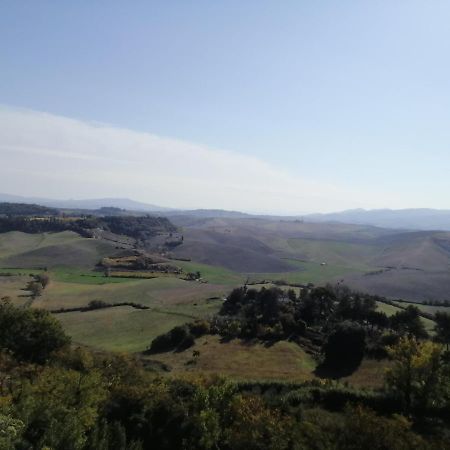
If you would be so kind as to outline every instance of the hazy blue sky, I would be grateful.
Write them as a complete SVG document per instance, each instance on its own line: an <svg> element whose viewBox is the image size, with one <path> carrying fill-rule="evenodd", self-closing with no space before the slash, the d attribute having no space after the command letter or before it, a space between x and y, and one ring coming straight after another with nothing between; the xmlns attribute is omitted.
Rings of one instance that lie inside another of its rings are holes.
<svg viewBox="0 0 450 450"><path fill-rule="evenodd" d="M0 4L0 154L0 192L60 197L132 196L139 200L181 207L211 207L284 212L323 211L355 207L450 207L450 1L211 1L39 1L3 0ZM139 184L133 177L137 167L117 164L120 152L117 140L107 141L115 127L121 129L120 141L142 173ZM155 154L166 151L185 163L173 170L170 158L151 167ZM146 173L166 184L166 189L158 189L156 182L145 181ZM86 155L103 159L97 168ZM23 156L40 152L38 161ZM132 143L143 140L139 154ZM247 170L251 164L261 169L259 180L257 170ZM74 159L79 172L72 174Z"/></svg>

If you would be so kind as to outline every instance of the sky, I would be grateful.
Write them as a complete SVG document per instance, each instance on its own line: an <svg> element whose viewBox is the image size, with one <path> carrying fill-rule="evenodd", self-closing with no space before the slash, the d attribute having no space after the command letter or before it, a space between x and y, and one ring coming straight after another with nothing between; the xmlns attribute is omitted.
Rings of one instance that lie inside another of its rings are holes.
<svg viewBox="0 0 450 450"><path fill-rule="evenodd" d="M0 1L0 193L57 198L125 197L162 206L182 208L217 208L280 214L335 211L353 208L404 208L417 207L450 208L450 2L406 0L352 1L185 1L79 1L75 2L6 0Z"/></svg>

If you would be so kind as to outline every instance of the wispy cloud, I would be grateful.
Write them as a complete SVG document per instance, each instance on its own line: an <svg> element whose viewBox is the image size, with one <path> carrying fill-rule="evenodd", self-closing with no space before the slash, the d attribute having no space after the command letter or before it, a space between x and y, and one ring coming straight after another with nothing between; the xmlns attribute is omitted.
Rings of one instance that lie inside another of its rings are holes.
<svg viewBox="0 0 450 450"><path fill-rule="evenodd" d="M189 208L194 207L237 209L251 211L298 213L306 211L328 211L359 206L368 205L367 194L351 192L323 181L298 177L284 169L275 167L260 159L228 151L214 149L182 141L105 125L94 124L40 112L4 107L0 109L0 191L17 194L47 196L55 198L77 198L113 196L129 197L139 200L168 206Z"/></svg>

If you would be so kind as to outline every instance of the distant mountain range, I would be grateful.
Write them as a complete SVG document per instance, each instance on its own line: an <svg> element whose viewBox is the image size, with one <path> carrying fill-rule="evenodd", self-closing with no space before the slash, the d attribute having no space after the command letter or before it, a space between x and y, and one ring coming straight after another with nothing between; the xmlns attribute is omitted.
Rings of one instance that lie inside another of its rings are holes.
<svg viewBox="0 0 450 450"><path fill-rule="evenodd" d="M398 210L384 209L370 210L360 209L348 210L340 212L320 214L310 214L302 217L290 216L275 216L249 214L237 211L229 211L218 209L206 209L184 210L164 207L123 198L107 198L76 200L59 200L35 197L26 197L8 194L0 193L0 202L35 204L55 208L89 210L98 210L102 208L113 207L128 211L151 213L156 213L170 217L179 216L187 216L201 218L241 218L258 217L267 219L296 220L300 219L310 222L328 222L367 225L393 229L416 230L437 230L450 231L450 210L426 209L402 209Z"/></svg>
<svg viewBox="0 0 450 450"><path fill-rule="evenodd" d="M105 198L95 199L75 200L71 199L67 200L62 200L34 197L27 197L8 194L0 193L0 202L38 205L55 208L85 210L94 210L98 211L102 208L117 208L128 211L133 212L158 213L167 216L192 216L200 218L209 218L213 217L230 218L239 218L250 217L252 215L236 211L228 211L217 209L207 209L185 210L169 208L135 201L130 199L122 198Z"/></svg>
<svg viewBox="0 0 450 450"><path fill-rule="evenodd" d="M415 230L450 230L450 210L446 210L424 209L404 209L398 210L384 209L372 210L358 209L326 214L313 214L305 216L305 220L313 222L331 222L346 223L377 226L385 228Z"/></svg>
<svg viewBox="0 0 450 450"><path fill-rule="evenodd" d="M96 210L105 207L111 207L134 211L150 212L163 211L170 211L170 208L161 207L156 205L148 204L124 198L103 198L97 199L75 200L71 199L65 200L59 200L35 197L25 197L14 195L0 193L0 202L2 202L36 204L56 208Z"/></svg>

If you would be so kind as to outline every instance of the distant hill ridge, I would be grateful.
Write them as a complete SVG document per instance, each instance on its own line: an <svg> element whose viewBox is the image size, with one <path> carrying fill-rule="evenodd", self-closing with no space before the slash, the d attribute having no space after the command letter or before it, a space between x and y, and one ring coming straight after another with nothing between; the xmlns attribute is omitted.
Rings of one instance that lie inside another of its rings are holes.
<svg viewBox="0 0 450 450"><path fill-rule="evenodd" d="M42 216L57 215L59 214L59 210L52 208L35 204L21 203L0 203L0 216L4 215L31 216Z"/></svg>
<svg viewBox="0 0 450 450"><path fill-rule="evenodd" d="M450 231L450 210L442 210L421 208L415 209L403 209L399 210L383 209L373 210L357 209L340 212L324 214L312 214L304 217L309 221L322 222L330 222L349 223L365 225L371 225L385 228L417 230L439 230Z"/></svg>
<svg viewBox="0 0 450 450"><path fill-rule="evenodd" d="M258 217L268 219L280 219L291 220L300 219L312 222L332 222L375 226L384 228L412 230L435 230L450 231L450 210L443 210L427 208L403 209L396 210L388 209L377 209L373 210L359 209L348 210L340 212L292 216L264 215L252 214L236 211L230 211L219 209L198 209L186 210L170 208L135 201L130 199L120 198L108 198L77 200L59 200L42 198L24 197L8 194L0 193L0 202L41 205L52 208L87 210L99 210L103 208L117 208L124 211L140 213L155 213L169 217L178 216L187 216L201 218L245 218Z"/></svg>
<svg viewBox="0 0 450 450"><path fill-rule="evenodd" d="M0 202L8 203L41 205L52 208L57 208L67 210L90 210L95 211L100 214L103 213L108 214L107 210L116 209L129 212L154 213L165 216L184 215L193 216L201 218L219 217L230 218L236 217L237 218L250 217L253 215L237 211L229 211L218 209L204 209L186 210L169 208L135 201L130 199L122 198L107 198L76 200L59 200L35 197L25 197L2 193L0 193Z"/></svg>
<svg viewBox="0 0 450 450"><path fill-rule="evenodd" d="M105 198L95 199L75 200L71 199L67 200L59 200L35 197L25 197L2 193L0 193L0 202L31 204L41 205L54 208L73 209L92 209L96 210L105 207L111 207L134 211L151 212L168 211L171 209L150 204L148 204L124 198Z"/></svg>

